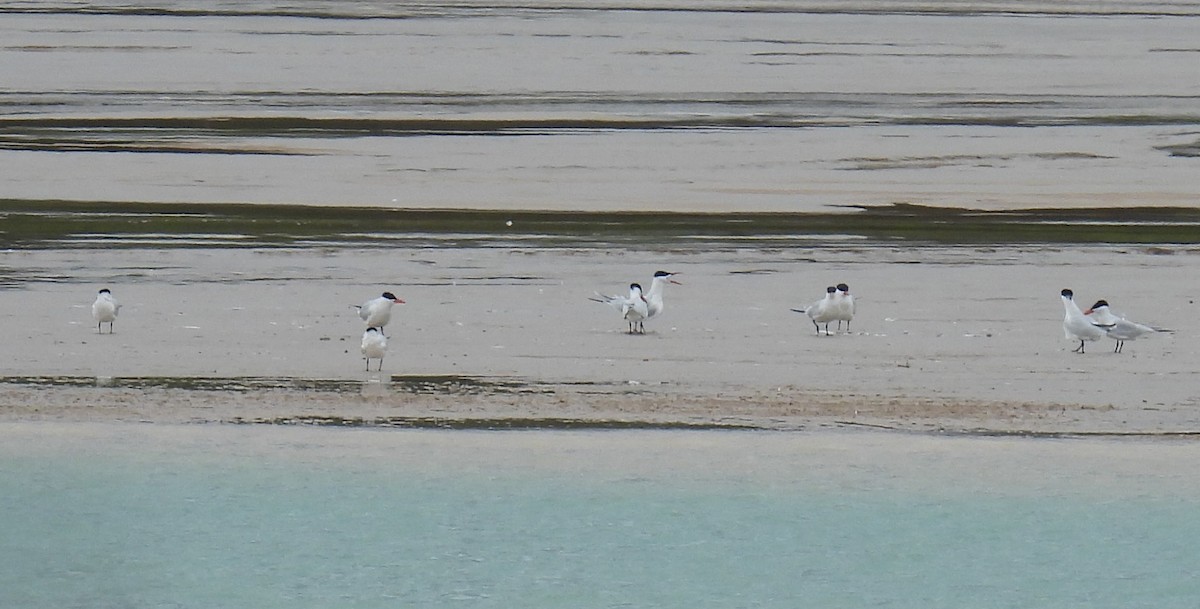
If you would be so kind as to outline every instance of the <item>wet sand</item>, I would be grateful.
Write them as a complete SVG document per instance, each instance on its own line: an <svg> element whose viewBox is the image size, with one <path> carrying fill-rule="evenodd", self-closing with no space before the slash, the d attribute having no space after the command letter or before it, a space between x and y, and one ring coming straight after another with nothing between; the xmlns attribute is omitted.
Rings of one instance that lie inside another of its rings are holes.
<svg viewBox="0 0 1200 609"><path fill-rule="evenodd" d="M4 94L3 244L0 264L0 419L227 421L496 425L717 424L785 429L837 426L1060 433L1189 433L1198 426L1196 248L1156 245L1195 241L1195 218L1150 217L1159 207L1195 207L1195 82L1177 76L1195 69L1193 9L1182 5L1021 3L1014 13L993 4L765 3L732 11L714 3L666 2L645 9L549 2L509 9L470 2L409 6L361 3L283 4L269 1L191 6L185 15L159 5L86 13L19 9L4 25L10 52L21 61ZM1106 340L1077 356L1062 336L1059 290L1074 288L1083 307L1102 297L1136 320L1175 330L1131 344L1118 356ZM628 336L614 311L586 300L594 291L621 292L660 269L684 273L646 336ZM663 243L626 233L614 212L720 214L745 230ZM357 349L362 326L350 307L386 289L409 301L397 312L383 373L366 374ZM796 312L837 281L849 283L861 307L851 333L822 337ZM907 204L1001 216L1020 210L1081 210L1081 217L1022 217L984 226L962 216L866 217L859 207ZM102 286L126 303L113 335L97 335L87 307ZM557 226L491 240L466 236L507 212ZM981 242L1143 242L1146 246L913 246L892 239L943 243L948 231ZM377 223L362 210L410 210ZM772 215L789 216L783 230L761 231ZM838 215L834 229L811 227L819 215Z"/></svg>
<svg viewBox="0 0 1200 609"><path fill-rule="evenodd" d="M7 338L0 349L0 420L219 422L476 427L730 426L788 430L862 426L924 431L1053 434L1184 434L1200 432L1195 286L1179 279L1193 274L1200 251L1190 248L1126 246L885 246L845 243L835 246L606 249L501 247L489 248L110 250L7 251L0 260L14 288L0 292ZM1107 339L1076 355L1061 331L1063 286L1073 288L1082 307L1102 297L1136 320L1174 331L1130 342L1119 355ZM631 281L647 282L657 269L679 272L682 285L668 287L665 315L647 322L647 335L630 335L616 312L586 299L595 291L618 292ZM389 288L408 303L395 309L383 373L365 372L357 347L362 325L351 306ZM844 281L858 297L859 311L850 333L819 337L806 317L791 311L818 299L826 285ZM113 335L96 333L89 311L93 293L109 286L124 304Z"/></svg>

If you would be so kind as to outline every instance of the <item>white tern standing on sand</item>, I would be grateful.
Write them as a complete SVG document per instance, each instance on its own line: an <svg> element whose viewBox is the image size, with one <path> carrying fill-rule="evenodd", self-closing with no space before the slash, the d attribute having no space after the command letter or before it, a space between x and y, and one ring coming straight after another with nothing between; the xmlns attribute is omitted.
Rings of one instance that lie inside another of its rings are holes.
<svg viewBox="0 0 1200 609"><path fill-rule="evenodd" d="M854 298L849 292L848 284L840 283L837 286L837 293L834 299L835 307L835 314L838 321L838 330L841 331L842 320L846 322L846 332L849 333L850 329L850 322L852 321L856 311L856 307Z"/></svg>
<svg viewBox="0 0 1200 609"><path fill-rule="evenodd" d="M113 323L117 317L121 306L112 295L110 290L106 288L99 290L97 297L92 306L92 314L97 323L98 333L102 333L102 323L108 323L110 327L110 335L113 331Z"/></svg>
<svg viewBox="0 0 1200 609"><path fill-rule="evenodd" d="M629 322L630 333L637 332L644 333L644 321L648 316L648 303L642 291L640 284L634 283L630 287L630 292L625 303L621 306L622 313L622 317Z"/></svg>
<svg viewBox="0 0 1200 609"><path fill-rule="evenodd" d="M1095 341L1106 336L1105 327L1097 324L1083 313L1073 300L1073 291L1069 289L1064 289L1060 292L1065 311L1063 326L1065 336L1068 340L1079 341L1079 346L1072 351L1079 353L1084 353L1085 341Z"/></svg>
<svg viewBox="0 0 1200 609"><path fill-rule="evenodd" d="M1122 352L1125 341L1135 339L1144 335L1159 332L1158 329L1128 320L1123 317L1113 313L1109 308L1109 304L1103 299L1098 301L1088 310L1083 313L1095 323L1105 328L1106 335L1116 341L1114 353Z"/></svg>
<svg viewBox="0 0 1200 609"><path fill-rule="evenodd" d="M403 300L399 299L390 292L385 292L379 297L368 301L361 305L356 306L361 318L369 328L376 328L382 335L384 326L390 321L391 309L394 304L404 304Z"/></svg>
<svg viewBox="0 0 1200 609"><path fill-rule="evenodd" d="M361 351L366 360L366 369L370 372L370 361L378 358L379 362L378 370L381 371L383 361L387 348L387 339L376 327L368 327L362 336Z"/></svg>
<svg viewBox="0 0 1200 609"><path fill-rule="evenodd" d="M610 305L621 313L623 319L628 322L628 334L644 333L644 321L648 316L648 304L639 283L631 283L628 296L608 296L597 293L591 300Z"/></svg>
<svg viewBox="0 0 1200 609"><path fill-rule="evenodd" d="M663 297L666 283L681 285L680 282L673 279L674 276L680 274L663 271L657 271L654 275L650 289L646 294L646 298L648 305L648 318L653 318L662 313L664 309Z"/></svg>
<svg viewBox="0 0 1200 609"><path fill-rule="evenodd" d="M836 299L838 288L831 286L827 288L825 297L817 301L806 308L802 309L790 309L796 312L806 314L815 325L817 336L821 334L821 324L825 324L825 334L829 335L828 323L837 319L838 309Z"/></svg>
<svg viewBox="0 0 1200 609"><path fill-rule="evenodd" d="M678 274L664 271L656 271L649 292L643 292L641 285L636 283L630 284L630 292L628 296L609 296L597 292L590 300L610 305L621 312L622 316L629 324L629 333L644 333L644 320L660 315L664 309L663 295L665 284L669 283L680 284L671 277Z"/></svg>

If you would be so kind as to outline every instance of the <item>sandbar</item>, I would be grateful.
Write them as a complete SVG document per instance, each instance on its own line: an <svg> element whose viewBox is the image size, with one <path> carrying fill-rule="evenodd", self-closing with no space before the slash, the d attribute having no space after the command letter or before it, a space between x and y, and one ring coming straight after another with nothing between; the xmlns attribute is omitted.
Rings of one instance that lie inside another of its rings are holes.
<svg viewBox="0 0 1200 609"><path fill-rule="evenodd" d="M20 288L3 291L6 338L0 352L0 421L36 420L511 428L552 427L678 427L795 430L858 427L950 433L1061 435L1187 435L1200 432L1195 286L1179 279L1193 273L1200 250L1185 246L846 244L786 247L519 247L99 249L6 251L0 261ZM1169 331L1129 343L1119 355L1109 340L1088 344L1086 354L1073 353L1061 330L1063 287L1072 287L1083 307L1102 297L1134 319ZM660 269L680 273L666 295L667 311L647 323L645 335L629 335L617 312L587 299L596 291L614 293ZM387 330L391 345L382 372L367 372L357 346L363 327L352 306L388 288L404 299ZM798 312L838 281L850 284L859 308L849 332L822 335ZM113 334L99 334L89 314L92 295L107 286L125 303Z"/></svg>

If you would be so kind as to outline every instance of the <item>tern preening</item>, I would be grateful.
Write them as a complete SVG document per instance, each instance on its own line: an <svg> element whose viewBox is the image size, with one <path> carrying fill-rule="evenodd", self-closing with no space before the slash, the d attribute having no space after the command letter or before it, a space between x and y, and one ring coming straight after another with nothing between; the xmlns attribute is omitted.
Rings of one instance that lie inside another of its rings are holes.
<svg viewBox="0 0 1200 609"><path fill-rule="evenodd" d="M1104 299L1098 301L1089 309L1083 313L1095 323L1104 328L1107 336L1115 340L1116 344L1113 353L1122 353L1125 341L1135 339L1144 335L1159 332L1158 329L1128 320L1112 312Z"/></svg>
<svg viewBox="0 0 1200 609"><path fill-rule="evenodd" d="M828 323L838 319L839 309L837 299L838 288L830 285L827 289L825 297L804 309L791 309L796 312L806 314L815 325L817 336L821 334L821 324L825 324L825 335L829 334Z"/></svg>
<svg viewBox="0 0 1200 609"><path fill-rule="evenodd" d="M1084 353L1085 341L1095 341L1106 336L1106 329L1112 325L1106 326L1098 323L1084 314L1073 300L1073 291L1069 289L1062 289L1061 296L1065 312L1063 324L1065 336L1068 340L1079 340L1079 345L1072 352Z"/></svg>
<svg viewBox="0 0 1200 609"><path fill-rule="evenodd" d="M361 305L356 305L360 316L368 328L376 328L382 335L384 326L390 321L391 309L394 304L404 304L404 301L398 298L391 292L385 292L379 297L368 301Z"/></svg>
<svg viewBox="0 0 1200 609"><path fill-rule="evenodd" d="M366 370L370 372L370 363L372 359L379 359L378 371L379 369L381 372L383 360L387 349L387 340L380 330L374 327L370 327L363 333L361 344L361 352L366 360Z"/></svg>
<svg viewBox="0 0 1200 609"><path fill-rule="evenodd" d="M102 325L108 322L110 329L110 334L113 333L113 323L117 317L121 306L112 295L110 290L106 288L99 290L97 297L92 306L92 314L97 323L98 333L102 333Z"/></svg>
<svg viewBox="0 0 1200 609"><path fill-rule="evenodd" d="M657 271L654 276L649 291L644 292L640 284L636 283L630 284L630 291L628 296L609 296L597 292L590 300L607 304L621 312L622 316L629 324L629 333L644 333L644 320L660 315L664 309L663 295L665 284L669 283L680 284L671 277L678 274L664 271Z"/></svg>

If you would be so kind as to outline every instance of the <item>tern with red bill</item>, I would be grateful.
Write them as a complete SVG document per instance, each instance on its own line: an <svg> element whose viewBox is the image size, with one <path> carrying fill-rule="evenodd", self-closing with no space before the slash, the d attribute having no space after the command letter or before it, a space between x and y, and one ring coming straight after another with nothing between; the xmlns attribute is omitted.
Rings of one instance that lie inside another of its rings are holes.
<svg viewBox="0 0 1200 609"><path fill-rule="evenodd" d="M1113 353L1122 353L1126 340L1133 340L1142 336L1155 333L1161 330L1125 319L1124 317L1111 311L1108 302L1102 299L1098 301L1083 314L1105 329L1106 335L1117 342Z"/></svg>
<svg viewBox="0 0 1200 609"><path fill-rule="evenodd" d="M844 283L840 283L836 286L837 292L834 298L835 313L835 317L838 321L838 330L841 330L842 321L846 321L846 332L849 333L850 329L850 322L852 321L856 311L854 296L850 294L848 285Z"/></svg>
<svg viewBox="0 0 1200 609"><path fill-rule="evenodd" d="M383 327L390 321L391 309L394 304L404 304L404 301L398 298L391 292L384 292L381 296L368 301L361 305L356 306L359 315L368 328L377 328L380 334L383 334Z"/></svg>
<svg viewBox="0 0 1200 609"><path fill-rule="evenodd" d="M683 285L672 278L680 273L661 271L657 271L654 275L650 289L646 294L646 298L648 305L648 311L647 318L653 318L662 313L664 309L663 295L666 284Z"/></svg>

